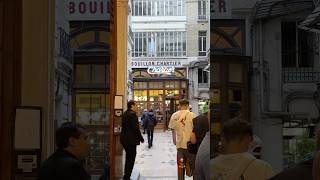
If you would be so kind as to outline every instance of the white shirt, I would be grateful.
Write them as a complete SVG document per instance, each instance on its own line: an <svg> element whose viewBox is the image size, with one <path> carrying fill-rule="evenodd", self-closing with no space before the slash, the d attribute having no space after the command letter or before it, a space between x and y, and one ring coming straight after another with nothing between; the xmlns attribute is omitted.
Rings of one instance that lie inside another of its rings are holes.
<svg viewBox="0 0 320 180"><path fill-rule="evenodd" d="M176 146L177 150L179 148L187 149L187 142L191 140L190 139L192 133L193 125L192 121L195 116L195 114L194 113L187 110L180 110L171 115L169 125L168 127L175 130L176 132Z"/></svg>
<svg viewBox="0 0 320 180"><path fill-rule="evenodd" d="M261 160L257 159L249 153L245 152L247 153L242 153L226 155L220 155L210 161L211 173L211 180L239 180L242 174L245 180L266 180L273 176L273 171L271 166L267 163Z"/></svg>

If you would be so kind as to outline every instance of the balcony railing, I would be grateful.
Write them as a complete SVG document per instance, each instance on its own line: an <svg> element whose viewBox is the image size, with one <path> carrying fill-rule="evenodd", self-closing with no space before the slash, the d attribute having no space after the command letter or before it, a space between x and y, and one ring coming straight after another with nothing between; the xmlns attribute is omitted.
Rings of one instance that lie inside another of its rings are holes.
<svg viewBox="0 0 320 180"><path fill-rule="evenodd" d="M198 87L201 88L209 88L209 83L199 83Z"/></svg>
<svg viewBox="0 0 320 180"><path fill-rule="evenodd" d="M134 34L131 27L129 25L129 38L130 36L132 40L134 38Z"/></svg>
<svg viewBox="0 0 320 180"><path fill-rule="evenodd" d="M60 57L64 57L68 62L72 64L72 53L70 45L70 37L68 33L66 33L64 29L60 27L58 28L59 32L59 38L60 42L59 47L59 55Z"/></svg>
<svg viewBox="0 0 320 180"><path fill-rule="evenodd" d="M288 83L306 83L319 82L320 80L320 69L316 68L283 68L282 70L282 74L283 82Z"/></svg>
<svg viewBox="0 0 320 180"><path fill-rule="evenodd" d="M201 20L207 20L207 16L205 15L198 15L198 19Z"/></svg>

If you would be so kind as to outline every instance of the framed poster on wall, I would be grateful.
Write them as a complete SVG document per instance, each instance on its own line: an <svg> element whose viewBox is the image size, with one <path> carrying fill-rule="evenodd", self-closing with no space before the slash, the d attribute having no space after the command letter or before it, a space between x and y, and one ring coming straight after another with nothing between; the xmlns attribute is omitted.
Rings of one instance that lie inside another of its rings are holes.
<svg viewBox="0 0 320 180"><path fill-rule="evenodd" d="M24 107L16 107L15 113L14 132L14 139L15 161L15 170L17 174L21 174L32 173L36 172L40 164L41 152L41 133L42 115L42 111L41 107L28 107L22 106Z"/></svg>

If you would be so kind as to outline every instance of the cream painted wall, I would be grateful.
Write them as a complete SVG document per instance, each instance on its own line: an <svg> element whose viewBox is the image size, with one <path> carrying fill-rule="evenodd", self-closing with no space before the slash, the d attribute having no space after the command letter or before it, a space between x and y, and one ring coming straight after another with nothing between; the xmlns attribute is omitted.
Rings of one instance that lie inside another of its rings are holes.
<svg viewBox="0 0 320 180"><path fill-rule="evenodd" d="M207 1L207 14L208 19L205 21L198 21L198 1L191 0L187 0L186 3L186 8L187 22L186 27L187 25L187 56L190 57L197 57L198 55L198 32L201 31L207 31L207 36L209 36L210 29L209 28L209 1ZM209 47L209 40L207 40L207 47Z"/></svg>
<svg viewBox="0 0 320 180"><path fill-rule="evenodd" d="M117 60L117 69L116 90L116 95L123 95L123 99L124 107L126 107L127 95L126 91L127 89L127 42L128 34L127 30L128 6L128 1L126 0L118 0L117 5L117 15L116 13L117 21L117 56L116 54Z"/></svg>
<svg viewBox="0 0 320 180"><path fill-rule="evenodd" d="M53 127L52 101L50 97L52 92L53 82L50 78L50 74L52 74L51 67L52 53L51 49L53 40L48 40L54 36L49 35L54 31L51 28L53 23L54 1L44 0L30 0L28 1L23 1L23 16L22 47L22 84L21 89L22 93L21 106L38 106L42 108L42 158L46 158L54 149L53 135L54 125ZM49 6L51 9L49 12Z"/></svg>

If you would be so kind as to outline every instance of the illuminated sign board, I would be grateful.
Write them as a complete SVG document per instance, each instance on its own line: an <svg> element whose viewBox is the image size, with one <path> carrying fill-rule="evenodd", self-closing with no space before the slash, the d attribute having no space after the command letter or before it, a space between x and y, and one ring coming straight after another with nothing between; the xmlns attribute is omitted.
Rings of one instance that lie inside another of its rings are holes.
<svg viewBox="0 0 320 180"><path fill-rule="evenodd" d="M147 68L151 66L169 66L182 67L182 65L181 61L168 60L166 61L154 61L151 60L147 61L133 61L131 65L132 65L132 68Z"/></svg>
<svg viewBox="0 0 320 180"><path fill-rule="evenodd" d="M187 66L188 64L188 59L186 58L182 58L166 59L158 58L153 59L151 58L146 59L140 58L136 58L132 60L131 65L132 68L140 68L147 69L147 72L150 74L166 74L170 75L174 74L176 68L183 68Z"/></svg>
<svg viewBox="0 0 320 180"><path fill-rule="evenodd" d="M173 66L150 66L147 71L150 74L166 74L170 75L174 73L175 69L175 67Z"/></svg>
<svg viewBox="0 0 320 180"><path fill-rule="evenodd" d="M67 10L67 19L70 20L109 20L110 18L110 11L109 13L110 7L109 8L110 3L109 0L67 0L65 6Z"/></svg>

